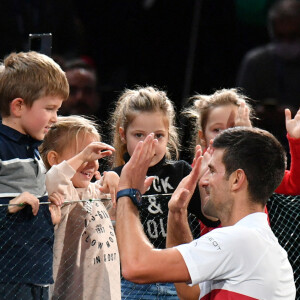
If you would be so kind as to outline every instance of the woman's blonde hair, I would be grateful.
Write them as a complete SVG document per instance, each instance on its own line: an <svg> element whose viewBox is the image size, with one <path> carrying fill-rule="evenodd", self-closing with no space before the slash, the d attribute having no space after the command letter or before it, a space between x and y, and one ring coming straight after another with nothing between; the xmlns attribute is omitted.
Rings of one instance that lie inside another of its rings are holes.
<svg viewBox="0 0 300 300"><path fill-rule="evenodd" d="M215 91L212 95L203 95L197 94L193 96L189 99L189 103L192 103L190 107L186 109L184 109L182 113L188 117L191 120L194 131L192 143L191 147L194 151L195 146L201 143L200 138L197 131L201 130L204 134L207 124L209 115L212 109L220 106L229 105L234 105L238 107L241 105L241 102L245 101L246 105L249 109L250 120L254 118L254 111L250 103L249 104L250 99L244 95L240 93L237 89L232 88L230 89L223 89Z"/></svg>
<svg viewBox="0 0 300 300"><path fill-rule="evenodd" d="M178 159L179 153L179 141L177 129L175 125L175 110L173 104L164 91L158 90L157 88L150 86L145 87L138 87L135 89L126 89L121 95L118 100L114 111L111 116L112 140L113 145L116 150L115 152L113 164L114 167L122 165L125 163L123 156L127 151L126 144L122 142L119 132L119 128L122 127L126 133L126 131L129 125L134 119L138 113L147 112L162 112L168 123L168 133L169 135L166 154L167 159L175 158Z"/></svg>
<svg viewBox="0 0 300 300"><path fill-rule="evenodd" d="M58 153L62 153L65 148L73 144L74 140L77 148L78 137L83 138L87 135L93 135L97 141L101 141L101 137L98 131L98 125L91 119L81 116L77 116L73 115L71 116L67 116L65 117L59 116L57 122L53 125L51 127L48 133L46 134L43 142L39 148L40 154L47 170L51 169L47 156L50 151L55 151Z"/></svg>

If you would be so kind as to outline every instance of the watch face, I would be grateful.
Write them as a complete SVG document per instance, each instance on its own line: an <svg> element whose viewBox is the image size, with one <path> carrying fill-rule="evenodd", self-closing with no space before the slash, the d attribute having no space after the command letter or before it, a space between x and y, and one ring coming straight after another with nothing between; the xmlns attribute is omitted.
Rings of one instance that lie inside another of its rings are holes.
<svg viewBox="0 0 300 300"><path fill-rule="evenodd" d="M137 190L135 192L135 198L137 202L141 203L142 201L142 197L141 193Z"/></svg>
<svg viewBox="0 0 300 300"><path fill-rule="evenodd" d="M126 196L131 198L132 202L137 206L141 206L142 204L142 195L139 190L131 188L127 189L125 189L118 192L117 195L117 200L121 197L122 197Z"/></svg>

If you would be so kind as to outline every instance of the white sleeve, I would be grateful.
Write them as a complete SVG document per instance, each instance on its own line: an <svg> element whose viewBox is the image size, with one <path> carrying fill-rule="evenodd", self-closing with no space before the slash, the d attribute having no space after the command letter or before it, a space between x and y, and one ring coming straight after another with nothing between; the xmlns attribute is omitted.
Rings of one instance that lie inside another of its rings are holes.
<svg viewBox="0 0 300 300"><path fill-rule="evenodd" d="M214 280L220 280L225 278L234 276L237 264L239 264L240 256L235 254L236 244L234 236L228 230L224 230L224 228L220 228L212 231L188 244L180 245L176 247L180 252L184 259L190 274L191 280L191 286L205 281Z"/></svg>

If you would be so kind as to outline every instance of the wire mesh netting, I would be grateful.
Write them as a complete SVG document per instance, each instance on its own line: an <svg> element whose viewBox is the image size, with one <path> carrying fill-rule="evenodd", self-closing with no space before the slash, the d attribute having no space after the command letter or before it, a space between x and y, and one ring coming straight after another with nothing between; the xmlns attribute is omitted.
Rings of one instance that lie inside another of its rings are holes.
<svg viewBox="0 0 300 300"><path fill-rule="evenodd" d="M300 196L289 196L278 194L273 194L271 198L268 201L267 205L271 227L281 246L287 251L289 260L292 266L294 273L294 278L296 286L296 300L300 300L300 249L299 245L300 229Z"/></svg>
<svg viewBox="0 0 300 300"><path fill-rule="evenodd" d="M24 220L21 214L11 215L7 214L7 206L0 206L0 239L2 251L1 252L6 254L0 258L0 265L2 277L0 281L2 285L6 283L8 289L10 284L16 282L26 282L28 278L37 283L41 282L48 277L49 273L53 274L52 257L49 257L49 252L45 250L54 239L54 235L49 237L49 232L45 232L43 228L48 227L40 223L35 223L35 217L29 217ZM300 207L300 196L287 196L274 193L267 203L271 227L283 248L287 251L290 262L293 268L297 294L296 299L300 300L300 263L299 258L300 254L299 241ZM166 229L166 216L157 214L157 218L149 220L145 215L141 217L145 231L157 247L161 248L165 248ZM84 281L80 281L80 271L76 276L76 281L72 282L76 268L69 266L69 260L65 256L65 273L61 275L68 281L74 296L72 299L82 299L80 294L83 289ZM71 239L64 246L64 250L67 254L68 245L72 249L71 240L82 240L82 243L89 243L89 247L109 247L109 241L97 242L97 243L87 236L80 236L76 237L70 233ZM200 228L199 223L195 216L190 214L189 217L190 225L195 239L200 236ZM88 226L85 219L79 219L73 224L75 233L78 226ZM90 257L91 264L96 265L105 257ZM27 253L31 253L33 244L38 245L39 253L33 253L30 258ZM51 299L70 299L65 297L65 293L62 289L60 294ZM36 229L29 234L25 232L27 224ZM115 256L106 256L105 260L116 260ZM102 229L98 226L96 229L100 235ZM23 209L23 211L32 209L28 206ZM18 226L18 222L22 222L23 226ZM136 290L135 297L140 291ZM144 299L141 292L140 299ZM41 205L40 210L42 206L47 207L47 205ZM99 219L102 217L98 214ZM171 196L163 196L168 198Z"/></svg>

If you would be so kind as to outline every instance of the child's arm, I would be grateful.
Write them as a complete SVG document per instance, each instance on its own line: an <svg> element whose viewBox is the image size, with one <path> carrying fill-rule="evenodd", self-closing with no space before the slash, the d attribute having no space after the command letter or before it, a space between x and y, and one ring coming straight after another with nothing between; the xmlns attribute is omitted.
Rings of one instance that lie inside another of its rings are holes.
<svg viewBox="0 0 300 300"><path fill-rule="evenodd" d="M15 213L19 211L24 208L24 205L27 204L31 206L32 208L32 212L34 216L37 215L39 208L39 199L37 198L33 195L28 192L24 192L15 198L9 201L9 204L17 204L19 205L8 206L8 212L11 213Z"/></svg>
<svg viewBox="0 0 300 300"><path fill-rule="evenodd" d="M90 144L84 149L79 153L70 159L68 160L68 164L75 170L77 170L83 163L97 160L107 156L111 155L112 153L115 149L111 146L107 144L100 142L94 142Z"/></svg>
<svg viewBox="0 0 300 300"><path fill-rule="evenodd" d="M111 154L114 148L106 144L98 142L95 142L90 144L83 150L79 153L67 161L62 162L58 165L52 166L50 170L46 174L46 185L49 195L54 192L58 192L64 195L69 195L74 187L73 186L71 179L74 175L79 167L84 163L88 161L94 160ZM102 152L101 151L106 149L110 149Z"/></svg>
<svg viewBox="0 0 300 300"><path fill-rule="evenodd" d="M300 195L300 108L298 111L293 120L289 109L285 109L285 116L287 133L287 137L288 137L291 156L291 166L290 170L286 170L284 177L281 183L275 191L277 193L291 195Z"/></svg>

